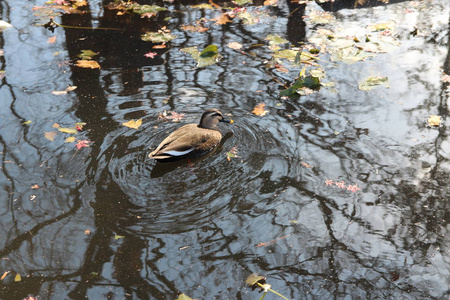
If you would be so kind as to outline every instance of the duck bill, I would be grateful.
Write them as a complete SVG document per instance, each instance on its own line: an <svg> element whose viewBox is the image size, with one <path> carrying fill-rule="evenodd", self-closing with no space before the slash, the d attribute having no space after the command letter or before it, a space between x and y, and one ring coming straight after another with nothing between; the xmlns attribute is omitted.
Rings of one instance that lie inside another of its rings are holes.
<svg viewBox="0 0 450 300"><path fill-rule="evenodd" d="M235 122L231 119L227 119L223 118L223 119L219 121L221 122L230 123L231 124Z"/></svg>

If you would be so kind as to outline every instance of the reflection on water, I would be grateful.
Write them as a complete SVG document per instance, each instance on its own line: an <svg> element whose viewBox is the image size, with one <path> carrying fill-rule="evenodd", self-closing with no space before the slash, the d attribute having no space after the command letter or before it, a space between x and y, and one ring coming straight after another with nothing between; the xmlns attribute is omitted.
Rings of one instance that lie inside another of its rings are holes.
<svg viewBox="0 0 450 300"><path fill-rule="evenodd" d="M206 33L181 31L178 26L216 17L217 11L164 2L169 11L155 19L125 18L102 11L100 3L92 0L86 14L62 16L64 25L120 28L126 31L78 30L58 27L53 33L32 25L31 6L12 0L1 2L0 18L15 26L0 33L0 60L6 73L0 84L0 120L1 186L0 225L2 229L0 299L22 299L30 295L48 299L175 299L181 292L198 299L259 299L260 295L243 285L248 275L255 272L265 276L274 289L290 299L446 299L449 288L449 233L448 229L449 139L447 134L449 85L441 76L450 73L449 34L449 8L446 0L405 2L362 9L338 9L333 27L356 31L368 25L395 20L395 34L401 44L394 50L350 65L329 61L326 52L319 62L335 86L294 100L280 97L279 93L300 71L286 73L266 66L272 52L264 41L268 34L277 34L294 43L307 41L320 27L302 16L320 8L317 4L299 5L288 2L265 7L264 22L252 26L236 20L224 26L211 25ZM236 122L223 128L224 140L212 153L189 161L158 163L146 156L171 130L196 121L207 107L217 107ZM166 25L178 38L159 51L155 61L144 56L154 44L140 41L141 30L156 30ZM223 57L216 65L198 69L193 59L178 50L190 46L204 47L209 44L217 44ZM101 70L80 69L71 64L85 48L99 53ZM78 121L88 123L74 138L94 142L77 150L53 124L68 128ZM379 87L367 92L358 89L358 83L370 76L388 76L390 89ZM181 123L161 122L157 114L165 110L187 113ZM436 114L443 118L444 126L433 128L426 124L427 117ZM232 41L240 42L251 55L244 55L225 46ZM269 113L259 117L251 113L254 106L264 102ZM132 119L143 119L142 126L134 130L121 124ZM68 85L78 87L64 96L50 93L65 90ZM53 142L44 136L44 132L56 132ZM237 157L226 158L233 148ZM56 43L46 41L56 35Z"/></svg>

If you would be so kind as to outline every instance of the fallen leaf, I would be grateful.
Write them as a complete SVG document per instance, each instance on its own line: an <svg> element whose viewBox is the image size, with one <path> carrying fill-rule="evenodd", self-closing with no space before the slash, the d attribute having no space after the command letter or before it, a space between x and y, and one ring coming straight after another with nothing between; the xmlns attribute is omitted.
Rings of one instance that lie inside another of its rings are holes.
<svg viewBox="0 0 450 300"><path fill-rule="evenodd" d="M36 189L41 188L36 184L30 187L33 189Z"/></svg>
<svg viewBox="0 0 450 300"><path fill-rule="evenodd" d="M11 272L9 271L5 271L1 277L0 280L2 280Z"/></svg>
<svg viewBox="0 0 450 300"><path fill-rule="evenodd" d="M229 15L225 13L222 14L215 18L211 19L211 21L215 21L215 25L223 25L227 23L232 22Z"/></svg>
<svg viewBox="0 0 450 300"><path fill-rule="evenodd" d="M30 124L33 122L31 120L28 120L22 124L26 125Z"/></svg>
<svg viewBox="0 0 450 300"><path fill-rule="evenodd" d="M151 52L149 52L145 54L144 55L144 56L152 59L159 54L156 53L154 52L149 51Z"/></svg>
<svg viewBox="0 0 450 300"><path fill-rule="evenodd" d="M195 25L197 26L191 25L183 25L182 24L181 29L185 31L196 32L203 32L208 31L208 28L205 27L200 25Z"/></svg>
<svg viewBox="0 0 450 300"><path fill-rule="evenodd" d="M253 289L258 287L257 283L261 284L265 284L266 282L266 277L258 275L259 274L254 273L250 275L249 275L246 280L245 283L249 286L253 288Z"/></svg>
<svg viewBox="0 0 450 300"><path fill-rule="evenodd" d="M66 144L67 143L71 143L75 142L76 138L77 137L72 136L65 139Z"/></svg>
<svg viewBox="0 0 450 300"><path fill-rule="evenodd" d="M75 127L69 128L60 127L57 129L61 132L71 134L78 134L78 132L76 128L73 128Z"/></svg>
<svg viewBox="0 0 450 300"><path fill-rule="evenodd" d="M301 164L307 168L310 168L313 167L305 162L301 162Z"/></svg>
<svg viewBox="0 0 450 300"><path fill-rule="evenodd" d="M371 77L367 78L363 81L359 83L359 89L364 91L368 91L379 85L381 85L387 88L389 88L389 86L388 77L381 76L377 76L375 77Z"/></svg>
<svg viewBox="0 0 450 300"><path fill-rule="evenodd" d="M154 49L163 49L167 47L164 43L160 45L155 45L151 48Z"/></svg>
<svg viewBox="0 0 450 300"><path fill-rule="evenodd" d="M53 141L55 137L57 134L57 132L55 131L51 131L53 132L44 132L44 134L45 138L46 138L51 141Z"/></svg>
<svg viewBox="0 0 450 300"><path fill-rule="evenodd" d="M93 69L100 68L100 64L99 66L98 62L91 60L79 60L76 62L76 66L84 68L89 68Z"/></svg>
<svg viewBox="0 0 450 300"><path fill-rule="evenodd" d="M122 123L122 125L123 125L130 128L137 129L142 125L142 119L138 119L140 120L131 120L127 122Z"/></svg>
<svg viewBox="0 0 450 300"><path fill-rule="evenodd" d="M17 282L21 281L21 276L18 272L15 277L14 281Z"/></svg>
<svg viewBox="0 0 450 300"><path fill-rule="evenodd" d="M78 87L76 86L68 86L66 90L67 91L72 91L76 89Z"/></svg>
<svg viewBox="0 0 450 300"><path fill-rule="evenodd" d="M52 44L56 42L56 37L58 36L52 36L54 37L49 37L47 41L47 43Z"/></svg>
<svg viewBox="0 0 450 300"><path fill-rule="evenodd" d="M54 128L58 128L61 126L57 123L55 123L51 126Z"/></svg>
<svg viewBox="0 0 450 300"><path fill-rule="evenodd" d="M114 237L114 239L117 239L115 240L123 238L126 236L117 235L117 233Z"/></svg>
<svg viewBox="0 0 450 300"><path fill-rule="evenodd" d="M38 196L35 195L30 195L30 201L32 201Z"/></svg>
<svg viewBox="0 0 450 300"><path fill-rule="evenodd" d="M86 140L78 140L76 145L75 145L78 150L79 150L84 147L91 147L88 144L93 142Z"/></svg>
<svg viewBox="0 0 450 300"><path fill-rule="evenodd" d="M197 299L193 299L188 296L184 294L180 294L177 299L174 300L195 300Z"/></svg>
<svg viewBox="0 0 450 300"><path fill-rule="evenodd" d="M99 54L99 52L95 52L91 50L81 50L81 53L77 56L82 60L91 60L91 59Z"/></svg>
<svg viewBox="0 0 450 300"><path fill-rule="evenodd" d="M237 42L231 42L227 44L228 47L232 49L239 50L242 48L242 44L241 44Z"/></svg>
<svg viewBox="0 0 450 300"><path fill-rule="evenodd" d="M84 232L85 235L89 235L91 233L90 229L86 229Z"/></svg>
<svg viewBox="0 0 450 300"><path fill-rule="evenodd" d="M440 126L442 121L441 116L435 115L433 115L429 117L427 121L430 126L434 127L438 127Z"/></svg>
<svg viewBox="0 0 450 300"><path fill-rule="evenodd" d="M276 5L277 1L278 0L268 0L264 1L263 5L267 6L270 5Z"/></svg>
<svg viewBox="0 0 450 300"><path fill-rule="evenodd" d="M265 105L264 103L259 103L261 104L256 105L253 110L252 113L258 116L263 116L267 114L268 112L268 111L264 109Z"/></svg>

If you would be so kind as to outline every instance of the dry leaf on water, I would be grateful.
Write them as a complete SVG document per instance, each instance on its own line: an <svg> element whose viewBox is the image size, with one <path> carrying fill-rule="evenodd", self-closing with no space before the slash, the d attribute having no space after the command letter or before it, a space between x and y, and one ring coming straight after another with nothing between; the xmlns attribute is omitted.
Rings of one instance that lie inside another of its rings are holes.
<svg viewBox="0 0 450 300"><path fill-rule="evenodd" d="M44 134L45 138L46 138L51 141L53 141L55 137L57 134L57 132L55 131L51 131L53 132L44 132Z"/></svg>
<svg viewBox="0 0 450 300"><path fill-rule="evenodd" d="M130 128L137 129L142 125L142 119L138 119L140 120L131 120L127 122L122 123L122 125L123 125Z"/></svg>
<svg viewBox="0 0 450 300"><path fill-rule="evenodd" d="M57 127L59 128L57 129L61 132L71 134L78 134L78 133L77 129L72 127L72 128Z"/></svg>
<svg viewBox="0 0 450 300"><path fill-rule="evenodd" d="M51 44L55 43L56 39L57 36L52 36L54 37L49 37L47 41L47 43Z"/></svg>
<svg viewBox="0 0 450 300"><path fill-rule="evenodd" d="M223 25L229 22L232 22L228 14L224 13L215 18L211 19L211 21L215 21L216 22L215 25Z"/></svg>
<svg viewBox="0 0 450 300"><path fill-rule="evenodd" d="M11 272L9 271L5 271L1 277L0 280L2 280Z"/></svg>
<svg viewBox="0 0 450 300"><path fill-rule="evenodd" d="M265 105L264 103L261 103L255 106L253 111L251 112L254 114L258 116L263 116L267 114L268 112L268 111L264 109Z"/></svg>
<svg viewBox="0 0 450 300"><path fill-rule="evenodd" d="M91 60L79 60L76 62L76 66L84 68L89 68L93 69L100 68L100 64L99 66L98 62Z"/></svg>
<svg viewBox="0 0 450 300"><path fill-rule="evenodd" d="M436 127L440 126L442 121L441 116L435 115L433 115L429 117L427 121L430 126L435 127Z"/></svg>
<svg viewBox="0 0 450 300"><path fill-rule="evenodd" d="M239 50L242 48L242 44L241 44L237 42L231 42L227 44L228 47L232 49Z"/></svg>
<svg viewBox="0 0 450 300"><path fill-rule="evenodd" d="M271 5L275 5L277 4L277 0L267 0L262 3L266 6Z"/></svg>

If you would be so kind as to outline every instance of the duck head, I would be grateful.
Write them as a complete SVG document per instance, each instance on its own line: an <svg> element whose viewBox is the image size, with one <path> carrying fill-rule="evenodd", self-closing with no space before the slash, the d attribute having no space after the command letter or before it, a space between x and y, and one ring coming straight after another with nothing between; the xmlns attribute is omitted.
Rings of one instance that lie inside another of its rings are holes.
<svg viewBox="0 0 450 300"><path fill-rule="evenodd" d="M233 123L233 121L228 119L225 119L220 111L216 109L209 109L204 112L202 116L199 124L198 127L208 129L219 130L216 126L218 122Z"/></svg>

